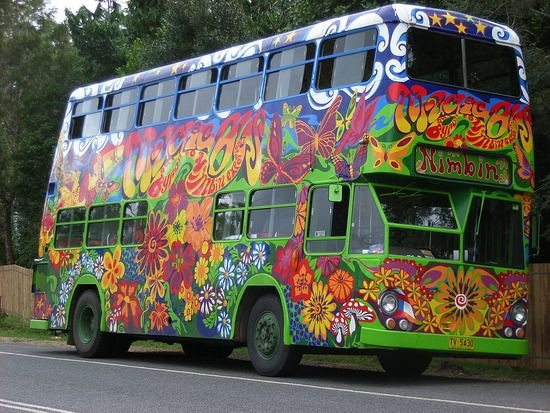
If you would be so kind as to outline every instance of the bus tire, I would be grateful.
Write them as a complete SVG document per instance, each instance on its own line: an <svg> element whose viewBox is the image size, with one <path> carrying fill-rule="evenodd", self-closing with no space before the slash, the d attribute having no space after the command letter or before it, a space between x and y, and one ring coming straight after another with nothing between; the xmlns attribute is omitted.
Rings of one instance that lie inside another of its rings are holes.
<svg viewBox="0 0 550 413"><path fill-rule="evenodd" d="M112 348L113 337L109 334L100 331L100 322L102 314L100 303L98 298L95 292L91 290L85 290L79 297L77 301L72 322L72 332L75 345L77 352L83 357L89 358L100 357L108 354Z"/></svg>
<svg viewBox="0 0 550 413"><path fill-rule="evenodd" d="M181 345L184 352L187 357L194 358L207 358L224 359L230 356L233 351L234 347L215 343L190 343L182 342Z"/></svg>
<svg viewBox="0 0 550 413"><path fill-rule="evenodd" d="M266 294L261 296L253 306L249 315L247 327L247 344L250 359L255 369L260 375L267 376L279 376L287 374L299 364L302 354L298 348L284 344L284 323L280 301L274 294Z"/></svg>
<svg viewBox="0 0 550 413"><path fill-rule="evenodd" d="M418 376L424 373L429 366L432 360L432 356L431 355L418 352L394 351L385 351L377 355L380 364L386 373L393 376L404 377L411 377Z"/></svg>

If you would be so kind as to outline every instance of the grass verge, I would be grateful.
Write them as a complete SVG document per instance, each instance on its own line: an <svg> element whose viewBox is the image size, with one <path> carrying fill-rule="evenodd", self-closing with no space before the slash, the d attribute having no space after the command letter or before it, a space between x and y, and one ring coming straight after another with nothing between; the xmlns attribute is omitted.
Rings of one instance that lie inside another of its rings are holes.
<svg viewBox="0 0 550 413"><path fill-rule="evenodd" d="M550 370L545 370L488 364L482 360L476 361L446 358L435 358L426 374L436 376L473 378L508 381L544 382L550 384ZM55 342L66 342L66 333L57 334L49 330L35 330L29 328L29 321L17 316L0 314L0 337L8 337L17 341L32 340L41 340ZM365 369L373 371L382 371L375 356L352 355L348 356L338 355L328 355L306 354L302 360L328 366ZM177 344L169 344L148 340L142 340L133 342L132 346L167 351L181 351L181 346ZM234 349L233 356L242 359L248 359L248 354L246 348Z"/></svg>

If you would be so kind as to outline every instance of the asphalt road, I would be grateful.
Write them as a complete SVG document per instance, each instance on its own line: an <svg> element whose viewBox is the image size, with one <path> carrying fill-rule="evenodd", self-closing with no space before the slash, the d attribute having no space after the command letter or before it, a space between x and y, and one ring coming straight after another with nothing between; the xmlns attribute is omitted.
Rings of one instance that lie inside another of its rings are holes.
<svg viewBox="0 0 550 413"><path fill-rule="evenodd" d="M392 379L379 372L315 366L300 366L292 377L271 379L258 376L248 361L230 359L222 361L192 360L178 352L132 351L120 359L80 359L70 345L65 347L3 342L0 346L0 412L139 412L317 412L321 411L336 412L504 412L517 411L550 413L550 384L505 382L437 377L422 377L413 381Z"/></svg>

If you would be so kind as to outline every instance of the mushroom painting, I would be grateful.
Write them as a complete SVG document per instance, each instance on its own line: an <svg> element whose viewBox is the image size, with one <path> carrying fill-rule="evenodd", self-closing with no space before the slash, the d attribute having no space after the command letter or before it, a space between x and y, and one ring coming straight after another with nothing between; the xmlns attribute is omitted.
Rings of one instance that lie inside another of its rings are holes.
<svg viewBox="0 0 550 413"><path fill-rule="evenodd" d="M356 330L358 321L373 322L376 318L375 314L367 305L363 304L355 299L351 299L345 303L342 307L342 312L345 318L349 321L349 325L350 333L351 334Z"/></svg>
<svg viewBox="0 0 550 413"><path fill-rule="evenodd" d="M347 319L339 313L334 316L331 322L330 328L332 332L336 335L336 343L341 347L344 343L345 338L350 334L350 330L347 323Z"/></svg>

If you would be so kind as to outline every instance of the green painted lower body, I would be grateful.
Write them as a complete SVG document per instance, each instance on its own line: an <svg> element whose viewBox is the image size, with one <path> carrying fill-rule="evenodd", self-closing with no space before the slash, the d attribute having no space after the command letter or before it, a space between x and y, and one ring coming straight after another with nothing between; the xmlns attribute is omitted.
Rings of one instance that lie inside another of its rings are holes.
<svg viewBox="0 0 550 413"><path fill-rule="evenodd" d="M43 320L31 319L30 322L30 327L31 329L44 330L48 330L49 328L49 321L47 320Z"/></svg>
<svg viewBox="0 0 550 413"><path fill-rule="evenodd" d="M375 329L367 327L361 327L360 338L358 345L361 348L406 349L413 349L454 354L470 354L471 356L492 354L494 356L522 356L528 354L528 340L496 338L474 337L469 336L463 338L473 339L474 343L474 349L470 350L458 349L449 349L449 338L458 336L453 336L438 334L390 331Z"/></svg>

